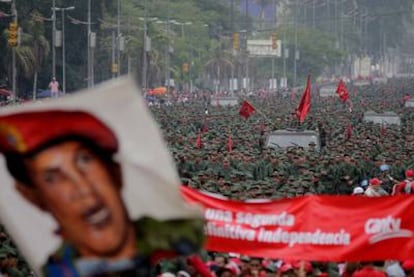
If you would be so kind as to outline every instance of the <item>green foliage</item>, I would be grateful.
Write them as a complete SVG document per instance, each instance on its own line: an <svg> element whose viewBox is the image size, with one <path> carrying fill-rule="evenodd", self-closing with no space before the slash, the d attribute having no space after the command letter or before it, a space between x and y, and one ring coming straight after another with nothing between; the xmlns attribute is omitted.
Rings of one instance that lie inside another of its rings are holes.
<svg viewBox="0 0 414 277"><path fill-rule="evenodd" d="M28 265L24 259L19 253L14 244L6 234L4 228L0 224L0 266L2 273L6 273L10 276L22 277L26 276L30 276L31 271Z"/></svg>
<svg viewBox="0 0 414 277"><path fill-rule="evenodd" d="M245 29L252 31L253 22L237 11L240 1L234 0L233 25L231 21L230 1L226 0L139 0L121 0L121 32L125 39L125 51L121 53L121 72L133 71L141 79L143 63L144 16L148 18L147 29L148 35L151 39L151 50L148 54L148 80L151 87L162 85L167 71L180 83L187 83L191 77L199 85L205 76L218 77L217 64L221 64L220 69L221 78L226 79L230 77L231 72L243 72L244 57L243 52L237 56L231 56L231 37L233 31ZM288 75L292 72L293 56L293 22L297 17L298 27L298 48L302 56L298 63L298 78L303 80L310 71L315 75L320 74L327 67L341 62L347 54L367 52L377 57L386 48L398 45L405 33L408 24L412 23L412 0L373 0L338 1L338 6L334 9L334 1L329 1L330 5L318 6L316 19L312 20L312 4L304 8L300 0L298 10L293 4L278 32L281 39L281 32L285 31L291 55L287 61ZM35 72L38 72L38 88L46 88L52 76L51 42L52 38L52 24L50 20L39 21L34 18L48 18L52 16L50 0L16 0L19 23L24 33L21 47L17 48L19 73L17 78L21 97L31 90ZM87 21L87 0L74 0L69 3L77 8L69 12L65 21L66 30L67 90L72 91L85 87L87 83L87 25L81 23ZM95 79L96 83L109 79L112 75L111 71L113 46L113 34L117 35L117 0L92 1L92 31L97 32L97 45L94 51ZM0 80L11 79L11 52L6 43L7 28L10 18L2 18L0 22L0 31L3 35L0 39L0 52L5 54L0 56ZM252 68L249 72L259 78L270 77L272 64L270 59L250 60ZM361 24L359 16L350 16L349 12L355 9L367 13L369 20L365 28ZM57 80L62 80L61 48L56 48ZM267 32L248 32L249 39L268 37L273 30ZM272 7L274 1L266 0L255 0L262 9ZM280 76L282 69L282 59L275 59L275 75ZM0 2L0 10L10 14L10 4ZM61 29L62 24L61 13L57 12L57 29ZM66 0L56 0L56 5L60 7L69 5ZM189 63L189 72L182 72L183 63ZM241 34L241 47L245 47L245 34ZM169 55L168 64L166 57L169 47L174 50ZM176 21L167 26L167 19ZM259 28L263 25L255 24Z"/></svg>

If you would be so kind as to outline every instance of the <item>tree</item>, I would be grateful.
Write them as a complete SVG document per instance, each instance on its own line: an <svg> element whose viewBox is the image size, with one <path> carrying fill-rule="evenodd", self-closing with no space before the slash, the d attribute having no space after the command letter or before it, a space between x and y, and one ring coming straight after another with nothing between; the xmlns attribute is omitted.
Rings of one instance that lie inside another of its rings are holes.
<svg viewBox="0 0 414 277"><path fill-rule="evenodd" d="M28 35L23 33L20 34L21 46L15 47L16 59L16 68L17 72L21 72L24 74L21 77L29 78L33 74L35 65L35 57L33 51L31 47L25 44L28 39ZM4 59L5 64L8 65L7 68L8 80L12 80L13 63L12 62L12 48L7 47L5 52ZM8 30L4 30L3 37L7 39L8 35ZM19 95L19 90L20 89L16 88L15 95L17 98Z"/></svg>
<svg viewBox="0 0 414 277"><path fill-rule="evenodd" d="M300 58L297 62L297 72L299 79L305 81L306 76L310 73L314 76L318 76L321 74L330 66L341 61L344 57L346 53L335 47L334 38L328 34L315 29L299 26L297 30L297 47L300 53ZM286 47L290 49L290 53L292 53L294 48L294 38L295 28L291 26L278 27L278 33L286 33ZM293 54L289 56L287 64L293 64L294 55Z"/></svg>
<svg viewBox="0 0 414 277"><path fill-rule="evenodd" d="M50 50L49 43L46 39L44 35L44 28L43 21L40 14L34 10L32 19L28 23L28 43L31 45L33 54L34 62L33 68L34 72L33 91L33 99L36 99L37 85L38 73L41 69L41 67L45 59L48 55Z"/></svg>

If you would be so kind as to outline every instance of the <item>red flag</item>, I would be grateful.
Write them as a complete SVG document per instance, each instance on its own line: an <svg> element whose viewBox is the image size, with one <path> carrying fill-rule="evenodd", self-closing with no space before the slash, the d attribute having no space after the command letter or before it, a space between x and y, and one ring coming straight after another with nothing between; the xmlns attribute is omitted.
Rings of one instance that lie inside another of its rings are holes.
<svg viewBox="0 0 414 277"><path fill-rule="evenodd" d="M352 126L351 124L348 124L346 131L346 138L347 140L351 139L353 131Z"/></svg>
<svg viewBox="0 0 414 277"><path fill-rule="evenodd" d="M304 122L305 118L309 111L311 106L311 77L312 76L308 75L306 88L303 94L299 105L297 109L296 113L298 120L302 123Z"/></svg>
<svg viewBox="0 0 414 277"><path fill-rule="evenodd" d="M347 88L346 87L345 82L344 84L343 80L340 80L340 81L336 90L336 92L339 96L342 102L345 103L349 98L349 93Z"/></svg>
<svg viewBox="0 0 414 277"><path fill-rule="evenodd" d="M202 147L202 145L201 132L199 132L196 139L196 147L197 149L201 149Z"/></svg>
<svg viewBox="0 0 414 277"><path fill-rule="evenodd" d="M246 99L242 104L242 105L239 111L240 116L241 116L246 119L247 119L252 115L255 110L255 109Z"/></svg>
<svg viewBox="0 0 414 277"><path fill-rule="evenodd" d="M228 145L228 152L231 153L233 148L233 143L232 136L231 132L229 132Z"/></svg>

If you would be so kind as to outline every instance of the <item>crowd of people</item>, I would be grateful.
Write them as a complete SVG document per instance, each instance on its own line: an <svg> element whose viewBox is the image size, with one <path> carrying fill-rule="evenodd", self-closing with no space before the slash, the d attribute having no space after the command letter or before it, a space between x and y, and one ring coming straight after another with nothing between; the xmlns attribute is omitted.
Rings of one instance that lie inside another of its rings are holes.
<svg viewBox="0 0 414 277"><path fill-rule="evenodd" d="M351 194L362 190L370 195L373 187L382 194L394 194L402 191L398 183L413 177L414 160L412 156L414 149L414 120L412 111L404 107L404 97L412 91L414 85L408 80L395 80L386 85L357 88L349 88L352 102L352 112L336 98L319 98L315 92L312 97L312 108L304 124L298 126L296 116L292 113L298 104L300 95L295 99L274 94L263 94L259 97L250 97L250 101L258 111L246 120L238 115L240 106L226 107L213 107L208 105L208 101L215 101L213 97L207 97L166 108L161 107L152 109L161 126L177 165L183 183L195 188L222 194L231 198L242 200L250 198L275 198L299 196L306 194ZM293 146L286 149L266 148L266 138L274 129L284 129L293 127L316 131L320 133L321 151L313 144L306 148ZM393 111L401 116L401 125L389 125L368 123L363 121L363 113L368 110L382 112ZM232 145L229 150L229 139Z"/></svg>
<svg viewBox="0 0 414 277"><path fill-rule="evenodd" d="M352 262L336 264L319 262L297 261L272 260L253 257L228 255L220 253L216 253L213 257L213 254L206 263L206 270L195 267L191 259L190 260L177 262L174 267L165 267L161 269L166 271L157 276L164 277L190 277L194 276L209 277L287 277L299 277L312 276L325 277L332 276L351 277L349 276L360 277L414 276L414 260L399 262L395 261L379 262L381 261L370 262Z"/></svg>
<svg viewBox="0 0 414 277"><path fill-rule="evenodd" d="M247 120L239 115L240 105L230 106L208 105L217 100L216 96L206 95L193 99L188 97L171 107L152 106L152 110L159 123L173 155L183 184L200 190L223 195L229 198L243 201L254 198L275 199L313 194L325 194L358 195L370 197L411 193L414 174L414 112L403 104L409 100L414 88L413 80L391 80L386 84L358 87L348 86L351 104L344 104L336 97L320 98L316 90L312 92L312 103L311 110L303 124L298 124L294 111L300 100L300 94L293 95L264 92L243 96L240 100L247 99L257 110ZM412 276L413 261L361 263L346 263L342 264L307 262L303 270L298 261L271 260L221 253L209 253L205 260L216 276ZM307 147L294 146L283 149L266 147L266 139L274 129L316 130L320 135L321 149L312 144ZM394 112L401 117L401 125L376 124L363 121L365 111L374 111L379 113ZM191 268L186 275L182 272L176 276L194 276Z"/></svg>
<svg viewBox="0 0 414 277"><path fill-rule="evenodd" d="M414 88L414 79L389 80L388 84L359 87L349 86L351 106L341 103L337 97L319 97L317 91L312 91L311 110L303 124L298 124L294 111L300 100L300 93L292 94L262 91L238 96L241 102L245 98L257 109L247 120L239 115L240 105L230 106L212 105L218 96L211 93L179 94L169 95L168 105L150 105L151 111L159 124L173 156L183 185L242 201L255 198L278 199L313 194L364 195L368 197L412 193L414 189L414 111L404 107L404 102L408 100ZM414 276L414 261L393 261L354 263L326 263L311 261L289 261L281 259L263 259L259 257L249 257L232 253L222 253L204 252L197 256L162 262L154 269L154 276L215 276L219 277L274 276ZM267 147L267 137L275 129L316 130L320 136L320 147L311 143L307 147L293 146L285 149ZM0 269L4 276L29 276L27 267L4 232L0 229ZM370 110L380 112L392 111L401 116L401 125L391 125L368 123L363 120L363 113Z"/></svg>

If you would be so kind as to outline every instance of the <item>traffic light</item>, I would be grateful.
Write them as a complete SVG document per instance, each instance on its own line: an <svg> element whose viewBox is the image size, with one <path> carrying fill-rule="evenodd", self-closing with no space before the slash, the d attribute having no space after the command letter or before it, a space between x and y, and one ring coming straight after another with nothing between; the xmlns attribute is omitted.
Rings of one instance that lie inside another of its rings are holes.
<svg viewBox="0 0 414 277"><path fill-rule="evenodd" d="M277 49L278 47L278 42L277 44L278 38L278 36L276 32L274 33L273 33L271 37L272 43L272 49Z"/></svg>
<svg viewBox="0 0 414 277"><path fill-rule="evenodd" d="M9 25L8 43L9 47L17 47L18 45L18 26L17 22L11 22Z"/></svg>
<svg viewBox="0 0 414 277"><path fill-rule="evenodd" d="M233 49L238 50L240 49L240 34L238 33L234 33L233 36Z"/></svg>

